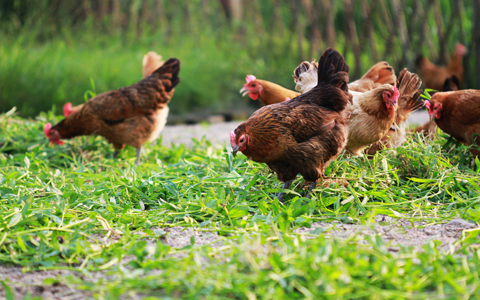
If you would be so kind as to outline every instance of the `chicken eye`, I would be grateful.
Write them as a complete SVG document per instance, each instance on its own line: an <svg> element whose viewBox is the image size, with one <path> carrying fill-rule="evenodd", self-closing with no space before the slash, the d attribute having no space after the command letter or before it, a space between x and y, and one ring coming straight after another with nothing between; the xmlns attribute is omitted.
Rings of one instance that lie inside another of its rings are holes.
<svg viewBox="0 0 480 300"><path fill-rule="evenodd" d="M252 87L256 87L256 84L252 84Z"/></svg>
<svg viewBox="0 0 480 300"><path fill-rule="evenodd" d="M238 141L241 143L243 143L245 139L243 137Z"/></svg>

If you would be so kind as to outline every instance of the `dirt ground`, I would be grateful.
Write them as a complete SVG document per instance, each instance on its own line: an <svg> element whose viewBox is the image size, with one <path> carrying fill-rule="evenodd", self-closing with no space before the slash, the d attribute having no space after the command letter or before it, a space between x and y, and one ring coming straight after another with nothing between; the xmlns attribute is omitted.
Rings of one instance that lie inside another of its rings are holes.
<svg viewBox="0 0 480 300"><path fill-rule="evenodd" d="M395 219L385 215L376 215L374 223L369 225L349 224L338 222L315 222L311 228L302 227L294 231L299 234L306 234L309 238L312 231L321 228L325 230L324 234L329 237L343 239L356 235L359 243L366 243L365 236L379 234L388 245L387 250L391 252L397 252L401 249L399 245L414 247L420 251L422 246L432 240L437 240L441 242L440 247L447 250L461 237L464 230L476 228L476 225L461 219L456 219L444 224L427 225L423 222L416 222L412 224L408 219ZM93 281L105 275L100 272L92 274L93 278L87 277L79 272L68 271L64 270L40 271L23 273L21 267L0 265L0 281L8 280L8 284L12 289L16 299L21 299L28 293L32 296L39 296L43 299L88 299L92 297L90 293L62 284L47 285L43 283L45 279L69 276L74 276L86 281ZM195 245L200 246L209 243L214 243L212 246L221 245L220 238L216 233L204 232L197 232L194 228L174 227L170 228L161 228L167 233L162 239L165 244L179 249L191 244L191 236L195 235ZM5 299L5 290L0 286L0 299ZM213 242L219 239L219 243Z"/></svg>

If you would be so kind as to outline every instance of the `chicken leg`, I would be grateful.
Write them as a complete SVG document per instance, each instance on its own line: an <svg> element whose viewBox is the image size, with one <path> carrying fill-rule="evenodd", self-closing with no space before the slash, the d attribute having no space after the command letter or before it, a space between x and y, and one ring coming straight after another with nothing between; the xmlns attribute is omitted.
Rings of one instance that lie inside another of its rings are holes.
<svg viewBox="0 0 480 300"><path fill-rule="evenodd" d="M113 153L113 159L117 158L117 157L121 150L119 149L115 149Z"/></svg>
<svg viewBox="0 0 480 300"><path fill-rule="evenodd" d="M135 162L135 165L138 166L140 158L141 152L141 147L137 147L139 148L136 148L136 158L137 158Z"/></svg>
<svg viewBox="0 0 480 300"><path fill-rule="evenodd" d="M313 190L316 186L318 182L318 180L315 181L311 183L306 197L309 199L310 199L313 194Z"/></svg>
<svg viewBox="0 0 480 300"><path fill-rule="evenodd" d="M290 187L294 180L293 179L285 182L283 188L281 189L288 189ZM286 193L285 192L281 192L278 196L278 200L283 203L283 199Z"/></svg>

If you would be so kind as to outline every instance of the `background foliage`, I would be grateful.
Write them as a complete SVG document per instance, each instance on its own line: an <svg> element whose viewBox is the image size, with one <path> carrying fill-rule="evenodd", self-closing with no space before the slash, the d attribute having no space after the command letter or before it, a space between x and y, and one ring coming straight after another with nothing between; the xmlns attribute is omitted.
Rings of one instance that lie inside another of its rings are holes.
<svg viewBox="0 0 480 300"><path fill-rule="evenodd" d="M144 54L151 50L158 52L166 59L173 56L182 60L182 81L171 104L173 115L188 114L204 115L219 112L244 110L259 104L240 97L238 90L243 86L245 74L252 74L293 89L292 71L301 61L317 58L327 46L337 47L346 57L352 68L351 78L356 79L376 61L386 60L398 69L405 67L414 68L415 57L422 53L438 63L445 63L456 42L464 43L470 51L465 60L467 76L463 87L480 88L480 80L474 71L480 68L480 55L475 55L476 51L480 51L479 0L467 1L455 0L394 0L342 1L320 0L264 0L260 1L222 0L163 1L143 0L93 0L71 1L45 0L15 0L0 2L0 111L6 111L16 105L22 116L33 116L56 105L58 110L65 102L82 103L85 99L85 91L93 89L97 93L131 84L141 78L141 61Z"/></svg>

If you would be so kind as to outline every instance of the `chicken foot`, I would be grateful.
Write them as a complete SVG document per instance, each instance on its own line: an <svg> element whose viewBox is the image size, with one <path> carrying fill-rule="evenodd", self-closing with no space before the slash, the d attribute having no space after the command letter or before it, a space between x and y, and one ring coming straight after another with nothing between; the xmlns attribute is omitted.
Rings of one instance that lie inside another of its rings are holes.
<svg viewBox="0 0 480 300"><path fill-rule="evenodd" d="M294 180L293 179L285 182L283 188L281 189L288 189L290 187ZM285 192L281 192L278 196L278 198L279 202L283 203L283 199L286 193Z"/></svg>

